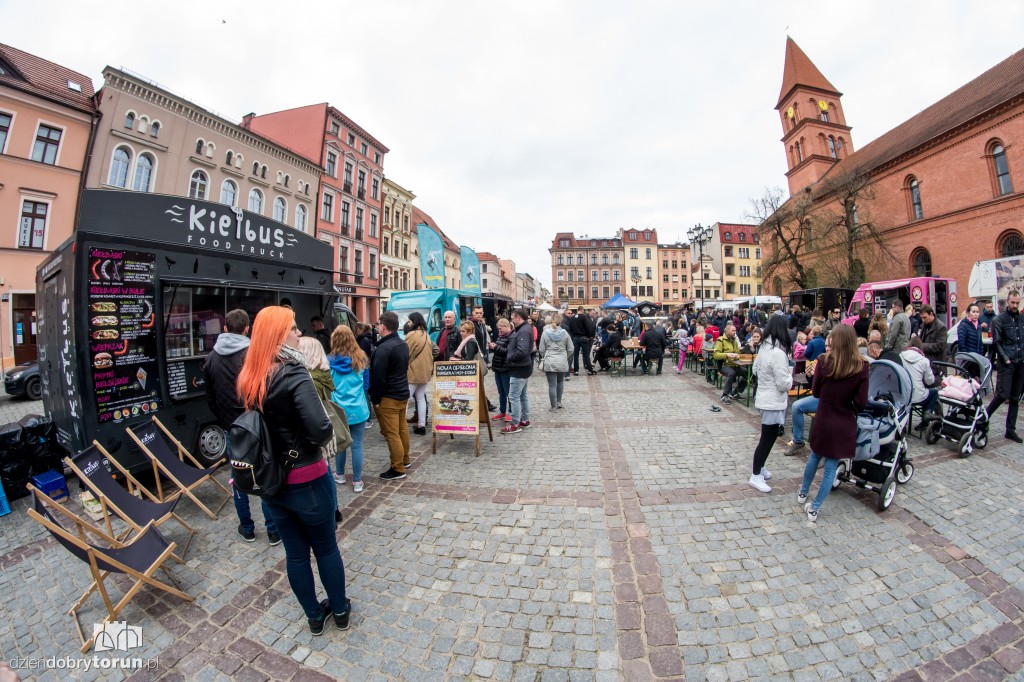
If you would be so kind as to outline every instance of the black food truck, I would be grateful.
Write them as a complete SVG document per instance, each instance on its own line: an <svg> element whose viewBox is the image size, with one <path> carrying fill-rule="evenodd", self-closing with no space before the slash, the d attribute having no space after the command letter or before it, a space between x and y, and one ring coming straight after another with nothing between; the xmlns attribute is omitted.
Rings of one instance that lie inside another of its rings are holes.
<svg viewBox="0 0 1024 682"><path fill-rule="evenodd" d="M341 303L333 282L333 250L330 245L261 215L210 202L179 197L109 190L84 190L76 232L37 269L39 356L43 398L62 446L74 454L98 439L129 470L143 469L147 462L124 430L156 416L202 461L212 463L224 455L225 435L207 406L202 366L222 329L226 312L240 307L253 318L266 305L290 304L300 328L308 332L312 316L321 316L330 331L337 324L353 325L356 317Z"/></svg>
<svg viewBox="0 0 1024 682"><path fill-rule="evenodd" d="M789 306L798 305L804 310L812 311L816 308L826 316L828 311L837 308L841 309L844 315L854 294L854 290L848 289L823 287L790 292L788 296Z"/></svg>

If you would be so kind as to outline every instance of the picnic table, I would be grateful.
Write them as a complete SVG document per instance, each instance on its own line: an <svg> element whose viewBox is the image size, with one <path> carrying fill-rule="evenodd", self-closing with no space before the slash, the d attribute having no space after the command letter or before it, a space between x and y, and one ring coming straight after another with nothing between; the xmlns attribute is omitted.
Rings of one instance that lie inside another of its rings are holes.
<svg viewBox="0 0 1024 682"><path fill-rule="evenodd" d="M749 408L752 391L753 367L756 356L753 354L740 354L737 360L733 363L746 371L746 406Z"/></svg>
<svg viewBox="0 0 1024 682"><path fill-rule="evenodd" d="M623 374L630 373L636 374L641 371L640 365L631 365L626 361L632 354L635 360L636 353L643 351L638 339L630 337L622 340L621 344L625 354L623 358Z"/></svg>

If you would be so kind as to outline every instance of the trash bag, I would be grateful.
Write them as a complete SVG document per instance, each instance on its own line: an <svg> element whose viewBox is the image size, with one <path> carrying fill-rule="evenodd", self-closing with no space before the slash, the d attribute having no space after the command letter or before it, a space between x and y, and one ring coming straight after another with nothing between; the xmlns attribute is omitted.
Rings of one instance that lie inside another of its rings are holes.
<svg viewBox="0 0 1024 682"><path fill-rule="evenodd" d="M10 450L19 448L22 442L22 433L23 429L19 423L10 423L8 424L0 425L0 460L4 459L4 453Z"/></svg>
<svg viewBox="0 0 1024 682"><path fill-rule="evenodd" d="M22 438L24 443L29 443L37 439L46 437L48 433L55 430L52 419L41 415L33 414L28 414L21 418L18 423L23 428Z"/></svg>

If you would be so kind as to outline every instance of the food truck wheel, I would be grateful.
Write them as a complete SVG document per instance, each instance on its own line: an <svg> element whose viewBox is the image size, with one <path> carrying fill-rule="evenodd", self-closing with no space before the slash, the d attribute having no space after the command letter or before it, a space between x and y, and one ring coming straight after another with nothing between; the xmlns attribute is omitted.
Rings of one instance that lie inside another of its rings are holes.
<svg viewBox="0 0 1024 682"><path fill-rule="evenodd" d="M226 435L223 429L217 424L211 424L202 429L198 439L198 449L201 456L208 464L212 465L224 457L226 446Z"/></svg>

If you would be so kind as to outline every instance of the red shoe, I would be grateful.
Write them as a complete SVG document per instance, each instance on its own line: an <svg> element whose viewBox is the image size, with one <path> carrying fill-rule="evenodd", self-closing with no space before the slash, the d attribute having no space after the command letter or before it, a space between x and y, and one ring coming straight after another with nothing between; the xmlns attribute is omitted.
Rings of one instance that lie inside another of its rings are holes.
<svg viewBox="0 0 1024 682"><path fill-rule="evenodd" d="M500 433L508 435L518 433L522 431L521 427L510 423L501 429Z"/></svg>
<svg viewBox="0 0 1024 682"><path fill-rule="evenodd" d="M527 420L525 421L520 422L519 427L521 429L529 428L531 425L530 421Z"/></svg>
<svg viewBox="0 0 1024 682"><path fill-rule="evenodd" d="M490 418L493 419L491 420L497 421L510 419L510 417L504 413L499 413Z"/></svg>

